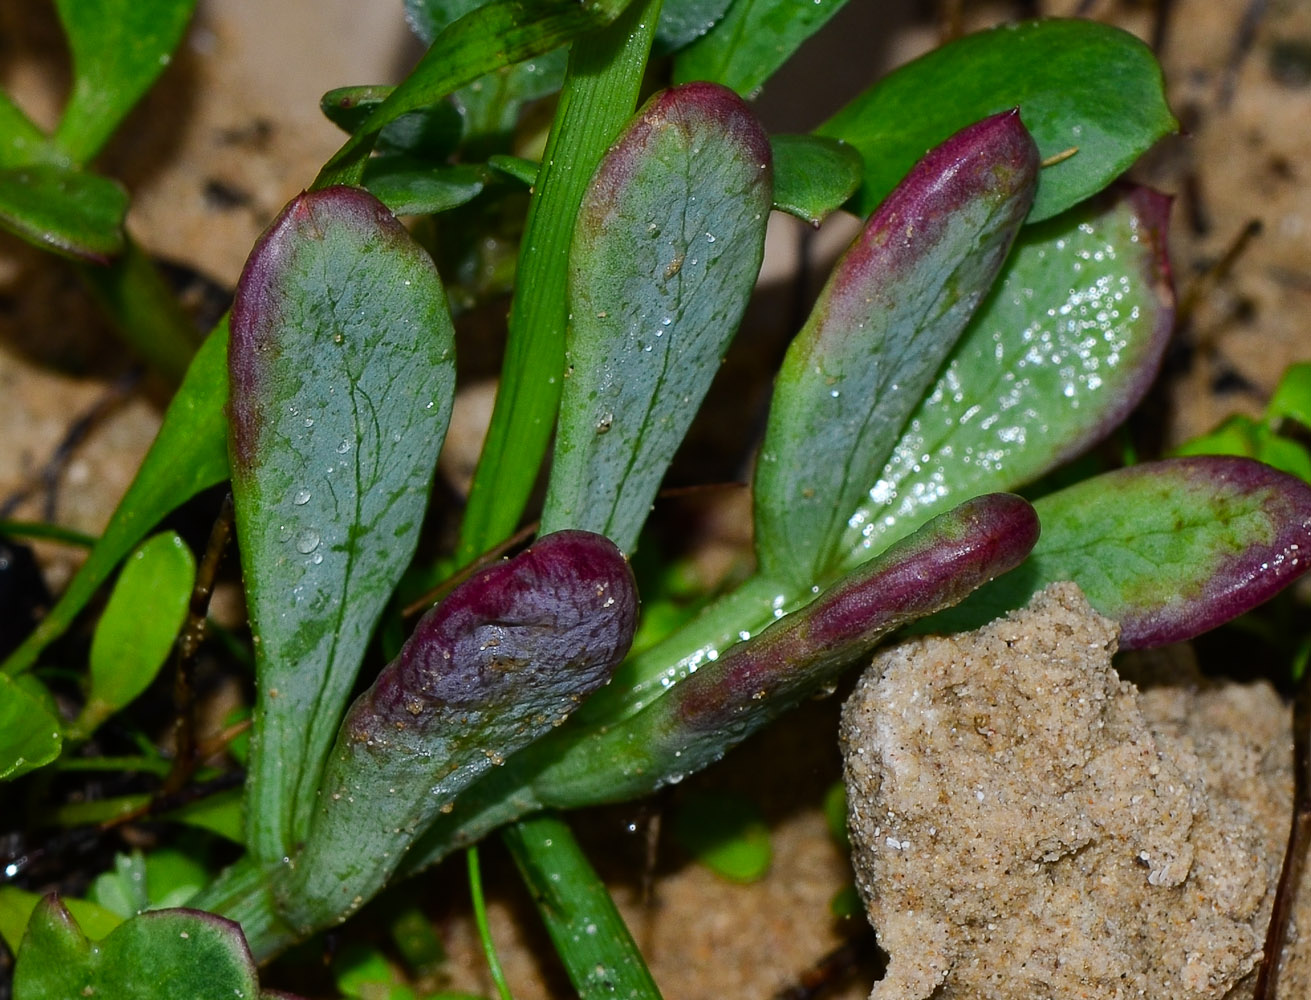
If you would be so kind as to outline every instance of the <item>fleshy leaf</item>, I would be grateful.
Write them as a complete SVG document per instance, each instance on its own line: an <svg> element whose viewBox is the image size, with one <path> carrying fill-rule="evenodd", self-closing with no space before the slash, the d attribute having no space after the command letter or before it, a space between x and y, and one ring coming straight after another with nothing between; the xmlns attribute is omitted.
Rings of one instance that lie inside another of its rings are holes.
<svg viewBox="0 0 1311 1000"><path fill-rule="evenodd" d="M457 148L463 131L459 110L449 101L440 101L434 104L403 115L383 128L378 134L376 146L379 153L402 153L440 163ZM365 85L337 88L324 94L320 101L320 107L325 116L348 134L363 126L371 114L394 90L393 86Z"/></svg>
<svg viewBox="0 0 1311 1000"><path fill-rule="evenodd" d="M1159 139L1178 127L1165 102L1161 69L1147 45L1125 31L1091 21L1048 19L1009 24L958 39L898 69L871 87L817 129L820 134L844 139L859 150L865 161L864 183L855 203L859 214L873 210L924 151L971 121L1017 106L1045 159L1075 148L1076 154L1042 170L1030 222L1054 216L1104 188Z"/></svg>
<svg viewBox="0 0 1311 1000"><path fill-rule="evenodd" d="M1009 112L974 124L929 153L873 216L835 268L804 328L790 347L780 371L756 474L756 545L763 574L804 588L832 573L841 560L838 546L847 523L894 447L896 437L998 273L1031 201L1037 168L1036 150L1017 113Z"/></svg>
<svg viewBox="0 0 1311 1000"><path fill-rule="evenodd" d="M1025 228L997 284L953 350L933 389L918 403L882 473L852 515L840 547L847 565L852 567L945 507L975 493L1019 488L1078 454L1118 425L1138 403L1154 379L1174 321L1174 297L1165 243L1169 199L1147 189L1135 187L1098 200L1042 225Z"/></svg>
<svg viewBox="0 0 1311 1000"><path fill-rule="evenodd" d="M237 923L199 911L180 909L145 912L119 925L103 941L90 942L58 897L49 895L36 906L17 958L13 983L16 1000L68 1000L79 997L111 997L117 1000L158 1000L163 997L185 997L191 1000L232 1000L237 997L260 998L256 969Z"/></svg>
<svg viewBox="0 0 1311 1000"><path fill-rule="evenodd" d="M698 861L722 877L734 882L747 883L758 881L767 874L773 858L768 827L758 805L748 796L717 790L692 793L681 799L674 815L672 830L675 840Z"/></svg>
<svg viewBox="0 0 1311 1000"><path fill-rule="evenodd" d="M488 169L475 165L436 166L406 157L384 155L371 158L364 174L364 186L396 215L420 215L437 214L465 204L482 192L488 180Z"/></svg>
<svg viewBox="0 0 1311 1000"><path fill-rule="evenodd" d="M667 55L695 41L711 30L724 16L733 0L664 0L661 6L653 51L657 55Z"/></svg>
<svg viewBox="0 0 1311 1000"><path fill-rule="evenodd" d="M700 80L722 83L745 97L754 97L765 82L798 48L844 6L845 0L734 0L724 17L705 35L679 53L674 66L674 81L678 83Z"/></svg>
<svg viewBox="0 0 1311 1000"><path fill-rule="evenodd" d="M231 313L231 459L236 516L259 679L251 752L249 814L250 846L257 857L274 862L288 855L305 832L318 778L370 634L387 599L414 552L436 456L445 435L454 388L453 334L442 284L430 259L380 203L358 189L332 188L296 197L257 243L243 273Z"/></svg>
<svg viewBox="0 0 1311 1000"><path fill-rule="evenodd" d="M412 872L504 823L539 807L571 808L641 796L704 768L765 724L834 682L843 669L862 659L892 629L960 601L971 591L1022 562L1038 536L1038 518L1027 501L1007 493L977 497L934 519L822 593L813 602L700 666L634 715L613 724L565 725L466 792L449 815L441 815L416 847L406 869Z"/></svg>
<svg viewBox="0 0 1311 1000"><path fill-rule="evenodd" d="M153 536L127 559L95 631L89 657L90 691L76 728L81 735L89 734L107 717L131 702L146 689L164 664L187 614L195 577L195 558L181 538L172 531Z"/></svg>
<svg viewBox="0 0 1311 1000"><path fill-rule="evenodd" d="M72 53L73 67L72 90L54 139L76 163L85 163L97 152L170 61L191 16L196 0L55 0Z"/></svg>
<svg viewBox="0 0 1311 1000"><path fill-rule="evenodd" d="M7 93L0 91L0 167L7 168L60 159L60 155L53 147L45 133L29 118Z"/></svg>
<svg viewBox="0 0 1311 1000"><path fill-rule="evenodd" d="M1121 648L1144 648L1185 640L1215 627L1264 602L1311 567L1311 485L1246 458L1206 456L1163 460L1103 474L1036 501L1043 533L1029 560L958 607L921 624L936 631L953 631L975 627L1023 604L1050 582L1072 580L1082 588L1095 610L1121 623Z"/></svg>
<svg viewBox="0 0 1311 1000"><path fill-rule="evenodd" d="M104 263L124 249L122 225L128 205L127 192L116 182L82 170L50 163L0 169L0 225L38 247L75 259Z"/></svg>
<svg viewBox="0 0 1311 1000"><path fill-rule="evenodd" d="M863 172L863 161L854 148L838 140L812 135L775 135L770 138L775 167L774 207L817 226L831 213L842 206L860 185Z"/></svg>
<svg viewBox="0 0 1311 1000"><path fill-rule="evenodd" d="M721 363L753 289L763 255L765 228L771 202L770 152L765 135L739 97L714 84L691 84L657 94L636 116L600 164L579 211L570 260L570 312L564 385L550 482L542 516L543 531L573 526L609 535L625 552L632 549L663 475Z"/></svg>
<svg viewBox="0 0 1311 1000"><path fill-rule="evenodd" d="M546 535L516 558L485 568L456 589L423 618L397 658L348 712L330 757L304 850L278 892L281 909L294 928L302 934L345 918L382 887L415 836L469 784L517 750L561 723L586 696L605 682L629 648L636 621L637 595L631 572L617 548L604 537L578 530Z"/></svg>
<svg viewBox="0 0 1311 1000"><path fill-rule="evenodd" d="M57 757L62 749L63 735L59 721L38 682L30 678L13 678L0 674L0 780L8 780L45 765Z"/></svg>
<svg viewBox="0 0 1311 1000"><path fill-rule="evenodd" d="M226 363L228 332L225 321L202 344L167 410L160 429L132 483L91 552L53 608L17 650L3 663L4 671L11 675L28 669L50 642L62 635L121 559L168 513L203 490L228 478L225 407L228 394Z"/></svg>
<svg viewBox="0 0 1311 1000"><path fill-rule="evenodd" d="M17 954L33 913L43 897L36 893L23 890L11 885L0 886L0 936L12 954ZM107 935L122 922L123 917L93 902L66 897L61 902L91 938L99 938Z"/></svg>

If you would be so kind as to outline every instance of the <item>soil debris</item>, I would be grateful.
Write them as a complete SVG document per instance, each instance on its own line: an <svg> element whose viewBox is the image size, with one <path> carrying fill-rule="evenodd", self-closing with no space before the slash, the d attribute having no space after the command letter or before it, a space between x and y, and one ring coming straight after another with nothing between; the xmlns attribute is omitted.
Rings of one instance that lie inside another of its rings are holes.
<svg viewBox="0 0 1311 1000"><path fill-rule="evenodd" d="M877 656L844 708L841 732L856 880L890 964L870 1000L1038 1000L1042 998L1250 998L1287 827L1291 793L1286 746L1271 754L1219 729L1195 683L1142 694L1110 666L1118 635L1116 624L1094 613L1075 584L1055 584L1035 597L1030 606L971 634L911 639ZM1277 697L1269 685L1250 685L1248 698L1278 712Z"/></svg>

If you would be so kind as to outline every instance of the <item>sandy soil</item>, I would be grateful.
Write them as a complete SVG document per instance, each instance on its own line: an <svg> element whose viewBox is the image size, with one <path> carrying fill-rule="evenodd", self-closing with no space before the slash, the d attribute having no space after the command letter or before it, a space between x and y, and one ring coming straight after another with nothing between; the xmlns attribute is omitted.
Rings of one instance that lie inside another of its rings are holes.
<svg viewBox="0 0 1311 1000"><path fill-rule="evenodd" d="M1169 442L1200 432L1229 411L1257 412L1286 365L1311 354L1303 318L1311 301L1311 188L1306 183L1311 62L1311 4L1270 1L1244 46L1241 6L1181 0L1173 4L1161 52L1175 105L1189 133L1164 144L1138 170L1143 178L1179 196L1172 239L1175 273L1190 316L1170 359L1170 379L1139 417ZM132 232L151 253L196 270L230 288L255 237L285 201L309 181L341 137L317 112L317 96L334 85L394 80L417 54L393 5L301 0L263 4L204 1L183 51L99 163L133 191ZM750 743L697 783L745 790L765 803L776 856L770 877L752 886L729 885L681 856L661 837L653 894L641 899L646 856L638 809L600 814L587 821L588 843L609 876L668 998L762 997L771 995L851 932L829 913L828 901L851 879L845 855L828 834L817 807L838 772L835 702L809 707L780 729ZM7 517L46 518L93 533L102 527L158 426L160 393L149 382L113 389L129 365L67 268L0 234L0 423L9 446L0 450L0 501ZM933 45L938 27L912 13L917 4L875 5L856 0L762 98L762 113L771 127L798 129L813 125L878 72ZM66 61L48 5L0 4L0 80L40 122L54 120L66 79ZM492 913L515 993L520 999L568 995L558 972L538 961L547 950L514 882L507 880ZM433 885L452 899L445 923L456 984L488 991L465 921L459 875L446 872ZM1044 13L1086 12L1152 37L1151 5L1052 0L1035 5ZM55 473L52 493L41 478L76 416L105 409ZM792 273L798 230L782 220L771 237L770 281ZM715 536L722 567L742 555L741 518L728 514ZM75 564L66 549L41 548L50 586L61 587ZM852 222L838 218L811 245L816 260L834 253ZM966 4L971 29L1013 13L1007 4ZM874 972L867 966L834 997L866 996ZM1262 227L1219 273L1214 268L1253 220ZM754 324L776 323L786 309L756 313ZM1282 715L1265 720L1276 743Z"/></svg>

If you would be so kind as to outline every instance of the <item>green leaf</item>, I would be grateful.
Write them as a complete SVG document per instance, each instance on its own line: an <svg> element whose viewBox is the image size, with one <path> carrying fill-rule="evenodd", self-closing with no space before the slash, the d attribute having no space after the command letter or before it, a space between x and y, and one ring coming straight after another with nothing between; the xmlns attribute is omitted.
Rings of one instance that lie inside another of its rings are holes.
<svg viewBox="0 0 1311 1000"><path fill-rule="evenodd" d="M56 143L75 162L81 164L92 158L171 60L191 16L196 0L55 0L72 53L74 83L55 136Z"/></svg>
<svg viewBox="0 0 1311 1000"><path fill-rule="evenodd" d="M998 579L957 608L921 623L925 630L952 631L974 628L1024 604L1050 582L1072 580L1080 586L1096 611L1121 623L1120 648L1141 648L1185 640L1217 626L1262 603L1311 567L1311 487L1302 481L1246 458L1203 456L1146 463L1095 477L1036 501L1043 533L1029 560L1017 570Z"/></svg>
<svg viewBox="0 0 1311 1000"><path fill-rule="evenodd" d="M844 139L859 150L865 161L864 184L855 202L859 214L873 210L925 150L972 121L1017 106L1044 159L1077 147L1076 154L1043 170L1029 221L1048 219L1104 188L1157 140L1179 127L1165 103L1161 70L1149 47L1125 31L1091 21L1046 19L1005 25L951 42L900 68L870 88L817 129L820 134Z"/></svg>
<svg viewBox="0 0 1311 1000"><path fill-rule="evenodd" d="M93 881L89 895L94 902L124 918L129 918L148 909L170 908L182 905L207 883L209 875L204 865L191 854L176 848L162 848L146 854L138 850L128 854L120 853L115 856L113 869L100 875Z"/></svg>
<svg viewBox="0 0 1311 1000"><path fill-rule="evenodd" d="M804 41L820 29L845 4L846 0L734 0L726 15L711 31L679 53L674 66L674 82L679 83L700 80L717 82L729 87L745 97L754 97L761 87Z"/></svg>
<svg viewBox="0 0 1311 1000"><path fill-rule="evenodd" d="M747 796L719 791L691 793L680 802L673 819L673 834L682 847L715 873L731 881L745 883L760 881L768 872L772 859L769 830L757 804Z"/></svg>
<svg viewBox="0 0 1311 1000"><path fill-rule="evenodd" d="M708 389L740 321L759 271L771 198L770 152L765 135L739 97L716 84L692 84L659 93L642 108L599 165L578 215L570 259L569 310L565 376L551 475L541 520L543 532L572 526L608 535L624 551L632 550L666 469Z"/></svg>
<svg viewBox="0 0 1311 1000"><path fill-rule="evenodd" d="M162 517L204 489L223 481L228 475L224 408L228 394L226 363L228 333L225 321L204 341L164 417L163 423L137 474L96 545L54 607L18 649L4 662L4 671L11 675L28 669L49 643L64 632L118 563Z"/></svg>
<svg viewBox="0 0 1311 1000"><path fill-rule="evenodd" d="M40 894L27 891L11 885L0 887L0 935L12 954L17 954L33 912L42 899ZM80 899L64 898L63 904L92 938L100 938L106 936L124 920L121 916L95 903Z"/></svg>
<svg viewBox="0 0 1311 1000"><path fill-rule="evenodd" d="M467 203L483 191L488 179L488 169L477 165L434 166L408 157L393 155L380 155L370 159L364 175L364 186L395 215L427 215L440 213Z"/></svg>
<svg viewBox="0 0 1311 1000"><path fill-rule="evenodd" d="M417 66L324 167L314 185L318 187L358 181L375 135L385 126L405 114L437 103L460 87L493 70L545 53L583 34L610 24L631 3L627 0L492 0L442 28Z"/></svg>
<svg viewBox="0 0 1311 1000"><path fill-rule="evenodd" d="M1169 199L1139 187L1090 202L1068 214L1023 231L995 289L976 314L929 391L911 415L890 458L849 521L839 547L847 566L855 566L935 513L972 494L1018 488L1067 461L1110 432L1141 400L1154 378L1174 322L1174 298L1165 246Z"/></svg>
<svg viewBox="0 0 1311 1000"><path fill-rule="evenodd" d="M496 401L462 521L457 559L467 563L514 532L531 493L555 424L562 387L569 247L581 201L595 168L635 106L647 62L659 0L636 0L622 17L604 29L579 38L570 48L570 66L534 188L522 239L504 361Z"/></svg>
<svg viewBox="0 0 1311 1000"><path fill-rule="evenodd" d="M65 1000L90 996L129 1000L156 1000L185 997L189 1000L231 1000L235 997L260 997L256 970L237 923L193 910L160 910L141 914L119 925L107 936L93 945L59 899L52 894L37 904L18 955L14 973L14 996L20 1000Z"/></svg>
<svg viewBox="0 0 1311 1000"><path fill-rule="evenodd" d="M507 828L503 837L531 894L580 1000L602 1000L619 996L647 1000L659 1000L660 994L628 929L604 886L563 819L550 814L537 816Z"/></svg>
<svg viewBox="0 0 1311 1000"><path fill-rule="evenodd" d="M31 678L15 678L0 674L0 780L8 780L45 765L56 758L61 751L63 739L60 723L49 705L50 698L38 682Z"/></svg>
<svg viewBox="0 0 1311 1000"><path fill-rule="evenodd" d="M797 593L830 575L843 560L839 546L848 523L891 452L902 427L996 277L1031 202L1037 167L1036 149L1016 114L1006 113L970 126L928 154L874 215L835 268L803 330L790 346L777 380L755 480L756 544L763 575L792 583Z"/></svg>
<svg viewBox="0 0 1311 1000"><path fill-rule="evenodd" d="M488 566L461 584L423 618L400 653L350 709L338 735L313 810L313 821L294 868L281 870L275 891L285 918L301 935L343 919L386 884L415 836L467 786L522 747L559 725L585 697L604 684L629 648L637 616L637 595L630 569L614 544L600 535L565 530L544 536L515 558Z"/></svg>
<svg viewBox="0 0 1311 1000"><path fill-rule="evenodd" d="M85 737L103 721L135 699L149 686L165 662L187 614L195 578L195 560L189 548L175 532L165 532L151 538L133 553L126 561L93 636L89 659L90 685L87 702L74 728Z"/></svg>
<svg viewBox="0 0 1311 1000"><path fill-rule="evenodd" d="M59 154L53 148L47 136L21 109L6 92L0 89L0 168L23 166L39 162L58 160Z"/></svg>
<svg viewBox="0 0 1311 1000"><path fill-rule="evenodd" d="M354 943L349 945L333 958L332 966L337 988L341 995L352 1000L415 1000L415 993L406 986L398 972L377 948L361 943Z"/></svg>
<svg viewBox="0 0 1311 1000"><path fill-rule="evenodd" d="M305 834L320 772L369 637L389 596L415 549L437 454L446 432L454 389L453 333L441 281L429 257L380 203L359 189L333 188L294 198L256 245L242 275L232 309L230 444L236 517L259 682L250 761L249 847L264 862L279 863Z"/></svg>
<svg viewBox="0 0 1311 1000"><path fill-rule="evenodd" d="M448 99L400 116L378 132L376 147L380 153L402 153L441 164L459 145L463 127L459 111ZM393 86L364 85L339 88L326 92L320 100L320 108L327 118L349 134L362 127L372 113L395 90Z"/></svg>
<svg viewBox="0 0 1311 1000"><path fill-rule="evenodd" d="M241 789L232 789L193 801L167 813L165 817L214 834L238 845L244 845L245 839L244 834L245 814Z"/></svg>
<svg viewBox="0 0 1311 1000"><path fill-rule="evenodd" d="M1267 408L1267 417L1272 420L1292 419L1306 427L1311 429L1311 361L1290 366L1283 375Z"/></svg>
<svg viewBox="0 0 1311 1000"><path fill-rule="evenodd" d="M667 55L695 41L711 30L724 17L732 0L664 0L661 6L653 49L656 55Z"/></svg>
<svg viewBox="0 0 1311 1000"><path fill-rule="evenodd" d="M45 163L0 169L0 225L32 244L70 258L105 263L123 249L122 225L128 203L127 192L116 182L85 171L56 164Z"/></svg>
<svg viewBox="0 0 1311 1000"><path fill-rule="evenodd" d="M774 207L817 226L831 213L842 206L860 185L863 172L863 160L854 148L839 140L810 135L775 135L770 138L774 159L775 180L774 189Z"/></svg>

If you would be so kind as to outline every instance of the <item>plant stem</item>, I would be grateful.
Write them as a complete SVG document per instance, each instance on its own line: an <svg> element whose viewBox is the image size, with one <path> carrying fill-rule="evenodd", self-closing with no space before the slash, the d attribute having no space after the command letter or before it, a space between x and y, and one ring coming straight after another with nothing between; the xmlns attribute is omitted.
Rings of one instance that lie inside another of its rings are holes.
<svg viewBox="0 0 1311 1000"><path fill-rule="evenodd" d="M553 814L541 814L507 827L502 836L531 892L551 938L581 1000L596 1000L617 996L649 1000L659 1000L660 993L628 929L609 894L565 822Z"/></svg>
<svg viewBox="0 0 1311 1000"><path fill-rule="evenodd" d="M466 851L466 858L475 922L490 976L501 1000L513 1000L491 937L487 917L481 877L479 854L477 846L471 846Z"/></svg>
<svg viewBox="0 0 1311 1000"><path fill-rule="evenodd" d="M568 252L578 208L587 185L603 153L636 104L661 0L637 0L610 26L574 41L567 74L527 218L520 254L505 360L493 415L468 502L457 557L465 563L514 530L526 504L547 447L560 397L565 334Z"/></svg>
<svg viewBox="0 0 1311 1000"><path fill-rule="evenodd" d="M129 235L125 235L124 252L106 267L88 264L76 265L79 273L126 343L152 370L175 386L180 382L201 342L200 335L143 250Z"/></svg>

